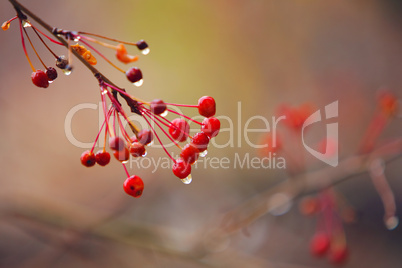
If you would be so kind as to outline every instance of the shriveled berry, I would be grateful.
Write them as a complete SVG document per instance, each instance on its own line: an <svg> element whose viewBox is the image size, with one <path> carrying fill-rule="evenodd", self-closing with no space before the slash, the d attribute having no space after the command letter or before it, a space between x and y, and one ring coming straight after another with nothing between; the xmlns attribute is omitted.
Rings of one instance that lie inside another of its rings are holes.
<svg viewBox="0 0 402 268"><path fill-rule="evenodd" d="M68 65L69 63L67 59L64 55L59 56L56 60L56 66L61 69L65 69Z"/></svg>
<svg viewBox="0 0 402 268"><path fill-rule="evenodd" d="M153 135L152 131L145 129L144 129L140 131L137 136L138 142L144 145L146 145L150 144L153 140Z"/></svg>
<svg viewBox="0 0 402 268"><path fill-rule="evenodd" d="M167 105L165 104L163 100L159 99L154 99L150 104L150 108L151 112L158 115L163 113L167 109Z"/></svg>
<svg viewBox="0 0 402 268"><path fill-rule="evenodd" d="M144 187L144 184L142 180L139 176L133 175L126 179L123 185L123 188L126 193L136 198L140 197L142 195Z"/></svg>
<svg viewBox="0 0 402 268"><path fill-rule="evenodd" d="M46 74L46 73L41 70L37 70L31 74L31 78L33 83L34 84L38 87L47 88L49 85L48 78Z"/></svg>
<svg viewBox="0 0 402 268"><path fill-rule="evenodd" d="M125 142L122 138L118 136L114 136L109 139L109 147L113 150L120 151L124 149L125 147Z"/></svg>
<svg viewBox="0 0 402 268"><path fill-rule="evenodd" d="M199 132L194 135L191 143L197 148L199 152L202 152L206 150L208 146L209 141L209 137L203 132Z"/></svg>
<svg viewBox="0 0 402 268"><path fill-rule="evenodd" d="M322 256L329 250L330 246L330 238L327 233L321 232L314 235L310 243L310 250L313 256L320 257Z"/></svg>
<svg viewBox="0 0 402 268"><path fill-rule="evenodd" d="M208 96L204 96L200 98L198 102L198 106L199 114L206 117L210 117L215 115L216 110L216 106L215 101L212 97Z"/></svg>
<svg viewBox="0 0 402 268"><path fill-rule="evenodd" d="M115 150L113 152L114 156L118 161L123 162L127 162L129 160L130 154L129 150L125 145L123 149L124 150L119 151Z"/></svg>
<svg viewBox="0 0 402 268"><path fill-rule="evenodd" d="M220 122L217 118L213 117L208 117L210 118L205 118L202 123L201 130L203 132L210 138L212 138L218 135L220 128Z"/></svg>
<svg viewBox="0 0 402 268"><path fill-rule="evenodd" d="M172 121L170 126L169 127L169 132L173 139L182 142L186 140L189 134L190 127L188 123L184 119L178 118L177 118Z"/></svg>
<svg viewBox="0 0 402 268"><path fill-rule="evenodd" d="M185 162L184 161L184 160L180 158L178 159L177 159L173 165L172 170L175 176L176 176L181 179L183 179L189 176L191 172L191 165Z"/></svg>
<svg viewBox="0 0 402 268"><path fill-rule="evenodd" d="M56 69L55 69L52 67L48 67L46 71L46 76L47 74L48 81L52 81L56 79L58 75Z"/></svg>
<svg viewBox="0 0 402 268"><path fill-rule="evenodd" d="M142 73L140 69L136 67L133 67L126 71L126 76L129 81L133 83L140 81L143 78Z"/></svg>
<svg viewBox="0 0 402 268"><path fill-rule="evenodd" d="M129 150L131 155L134 157L140 157L145 155L146 151L144 145L138 142L133 142L135 143L132 143Z"/></svg>
<svg viewBox="0 0 402 268"><path fill-rule="evenodd" d="M97 162L100 166L104 166L107 165L110 161L110 155L107 151L101 150L95 154L96 164Z"/></svg>
<svg viewBox="0 0 402 268"><path fill-rule="evenodd" d="M143 50L147 48L148 48L148 44L143 40L141 40L136 43L138 49Z"/></svg>
<svg viewBox="0 0 402 268"><path fill-rule="evenodd" d="M81 158L80 159L82 164L87 167L91 167L95 165L96 161L96 159L94 153L88 150L86 151L85 151L81 154Z"/></svg>
<svg viewBox="0 0 402 268"><path fill-rule="evenodd" d="M331 250L329 256L329 260L334 264L343 264L347 259L349 254L348 250L346 246L339 246L332 249Z"/></svg>
<svg viewBox="0 0 402 268"><path fill-rule="evenodd" d="M186 144L183 148L180 154L180 156L183 160L185 162L189 164L192 164L198 159L199 153L198 149L192 144L190 143L191 144Z"/></svg>

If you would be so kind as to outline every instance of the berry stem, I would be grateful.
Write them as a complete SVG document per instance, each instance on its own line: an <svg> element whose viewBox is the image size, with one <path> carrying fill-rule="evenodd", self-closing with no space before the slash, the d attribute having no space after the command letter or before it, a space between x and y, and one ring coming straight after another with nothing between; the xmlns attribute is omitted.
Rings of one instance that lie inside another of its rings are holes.
<svg viewBox="0 0 402 268"><path fill-rule="evenodd" d="M142 100L131 95L130 95L125 91L115 86L108 83L104 82L105 85L113 89L114 90L115 90L124 95L140 103L150 105L150 103Z"/></svg>
<svg viewBox="0 0 402 268"><path fill-rule="evenodd" d="M170 103L166 103L164 104L174 106L181 107L185 107L194 108L198 108L198 105L194 105L178 104Z"/></svg>
<svg viewBox="0 0 402 268"><path fill-rule="evenodd" d="M202 125L202 123L195 120L190 117L187 116L183 114L177 112L171 109L167 109L167 111L168 111L181 116L191 121L200 125Z"/></svg>
<svg viewBox="0 0 402 268"><path fill-rule="evenodd" d="M129 42L116 39L107 37L101 35L85 32L79 31L78 34L80 34L81 36L81 34L93 36L101 38L115 42L121 43L129 45L137 46L137 44L133 42ZM99 40L98 42L100 42Z"/></svg>
<svg viewBox="0 0 402 268"><path fill-rule="evenodd" d="M130 137L123 126L122 122L119 115L117 113L117 116L119 127L125 139L131 143L131 141Z"/></svg>
<svg viewBox="0 0 402 268"><path fill-rule="evenodd" d="M90 151L92 154L94 150L94 149L99 138L100 134L101 133L103 128L105 125L106 120L105 119L96 137L93 145Z"/></svg>
<svg viewBox="0 0 402 268"><path fill-rule="evenodd" d="M145 115L149 116L152 121L153 119L153 121L161 130L180 150L182 150L181 146L169 135L155 119L158 120L158 118L154 117L156 116L149 111L144 109L143 110L145 114ZM160 122L163 124L166 126L164 122Z"/></svg>
<svg viewBox="0 0 402 268"><path fill-rule="evenodd" d="M46 70L47 68L47 67L43 61L42 60L35 48L25 28L23 28L23 30L31 46L39 60L44 67Z"/></svg>
<svg viewBox="0 0 402 268"><path fill-rule="evenodd" d="M19 20L20 24L20 32L22 44L23 49L27 59L30 65L33 72L35 72L36 71L28 55L26 48L23 34L23 29L22 22L23 21Z"/></svg>
<svg viewBox="0 0 402 268"><path fill-rule="evenodd" d="M127 175L127 177L130 177L130 175L124 163L122 163L124 169Z"/></svg>
<svg viewBox="0 0 402 268"><path fill-rule="evenodd" d="M32 28L40 40L43 44L56 59L59 57L50 49L50 48L44 41L36 29L37 28Z"/></svg>
<svg viewBox="0 0 402 268"><path fill-rule="evenodd" d="M146 120L147 123L150 127L158 140L161 145L163 149L166 153L172 160L175 164L176 162L176 161L167 150L161 141L158 135L155 130L152 126L149 121L146 117L142 117Z"/></svg>
<svg viewBox="0 0 402 268"><path fill-rule="evenodd" d="M44 36L52 42L59 45L63 45L63 43L57 41L50 37L44 33L39 29L33 25L31 25L34 30L38 32Z"/></svg>
<svg viewBox="0 0 402 268"><path fill-rule="evenodd" d="M101 41L97 40L93 38L81 35L80 34L82 32L79 32L79 36L82 39L84 39L91 42L98 44L102 46L116 50L118 47Z"/></svg>
<svg viewBox="0 0 402 268"><path fill-rule="evenodd" d="M87 42L83 40L80 40L80 42L81 42L94 51L106 61L115 68L119 71L123 73L125 73L125 71L120 68L113 63L108 59L100 52Z"/></svg>

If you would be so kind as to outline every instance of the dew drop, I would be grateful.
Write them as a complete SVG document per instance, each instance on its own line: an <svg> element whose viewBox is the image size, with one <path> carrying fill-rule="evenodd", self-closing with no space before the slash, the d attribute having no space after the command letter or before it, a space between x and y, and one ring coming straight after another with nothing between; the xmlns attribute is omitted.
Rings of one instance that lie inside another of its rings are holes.
<svg viewBox="0 0 402 268"><path fill-rule="evenodd" d="M101 94L103 95L107 94L108 90L107 92L107 89L104 89Z"/></svg>
<svg viewBox="0 0 402 268"><path fill-rule="evenodd" d="M149 48L144 48L146 49L141 50L141 52L144 56L145 55L149 54L150 50Z"/></svg>
<svg viewBox="0 0 402 268"><path fill-rule="evenodd" d="M143 79L141 79L138 81L133 83L135 86L140 87L143 83Z"/></svg>
<svg viewBox="0 0 402 268"><path fill-rule="evenodd" d="M159 115L163 117L164 117L168 115L168 110L166 110L161 114Z"/></svg>
<svg viewBox="0 0 402 268"><path fill-rule="evenodd" d="M128 163L128 160L125 160L123 161L120 162L124 164Z"/></svg>
<svg viewBox="0 0 402 268"><path fill-rule="evenodd" d="M24 28L30 27L33 25L29 24L31 23L25 20L22 22L22 24Z"/></svg>
<svg viewBox="0 0 402 268"><path fill-rule="evenodd" d="M73 42L79 42L81 38L80 36L75 36L73 40L75 41Z"/></svg>
<svg viewBox="0 0 402 268"><path fill-rule="evenodd" d="M154 144L154 140L151 141L151 142L146 145L148 146L152 146Z"/></svg>
<svg viewBox="0 0 402 268"><path fill-rule="evenodd" d="M192 182L192 178L191 173L190 175L183 179L180 180L185 184L190 184Z"/></svg>
<svg viewBox="0 0 402 268"><path fill-rule="evenodd" d="M145 151L145 153L141 156L144 157L147 155L147 151Z"/></svg>
<svg viewBox="0 0 402 268"><path fill-rule="evenodd" d="M54 80L49 80L48 83L50 84L54 82Z"/></svg>
<svg viewBox="0 0 402 268"><path fill-rule="evenodd" d="M71 74L72 70L67 68L66 69L62 69L63 73L68 76L69 75Z"/></svg>
<svg viewBox="0 0 402 268"><path fill-rule="evenodd" d="M399 224L399 218L396 216L393 216L386 218L384 221L385 224L387 229L390 230L394 230Z"/></svg>
<svg viewBox="0 0 402 268"><path fill-rule="evenodd" d="M207 155L208 151L206 150L200 153L199 154L200 157L205 157Z"/></svg>

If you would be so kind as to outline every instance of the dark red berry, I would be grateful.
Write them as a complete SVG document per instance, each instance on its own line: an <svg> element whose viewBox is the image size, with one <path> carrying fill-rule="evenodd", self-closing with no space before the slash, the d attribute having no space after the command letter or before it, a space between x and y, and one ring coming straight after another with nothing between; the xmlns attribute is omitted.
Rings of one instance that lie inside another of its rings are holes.
<svg viewBox="0 0 402 268"><path fill-rule="evenodd" d="M177 118L172 121L170 126L169 127L169 132L173 139L177 140L181 142L185 141L187 138L189 134L190 127L189 124L183 119Z"/></svg>
<svg viewBox="0 0 402 268"><path fill-rule="evenodd" d="M144 145L138 142L133 142L135 143L132 143L129 150L131 155L134 157L140 157L145 155L146 151Z"/></svg>
<svg viewBox="0 0 402 268"><path fill-rule="evenodd" d="M110 161L110 155L107 151L101 150L95 154L96 162L97 163L101 166L103 166L107 165Z"/></svg>
<svg viewBox="0 0 402 268"><path fill-rule="evenodd" d="M124 149L125 147L125 142L122 138L118 136L114 136L109 139L109 147L113 150L120 151Z"/></svg>
<svg viewBox="0 0 402 268"><path fill-rule="evenodd" d="M167 109L167 105L165 104L163 100L159 99L156 99L151 102L150 107L151 112L158 115L163 113Z"/></svg>
<svg viewBox="0 0 402 268"><path fill-rule="evenodd" d="M49 85L48 78L46 74L46 73L41 70L37 70L31 74L31 78L33 83L34 84L38 87L47 88Z"/></svg>
<svg viewBox="0 0 402 268"><path fill-rule="evenodd" d="M129 149L126 147L124 147L124 149L120 151L114 150L113 152L114 156L118 161L123 162L127 162L129 160L130 154Z"/></svg>
<svg viewBox="0 0 402 268"><path fill-rule="evenodd" d="M332 249L331 250L329 256L329 260L334 264L343 264L346 260L347 259L349 254L348 250L346 246L343 246L339 247L339 246Z"/></svg>
<svg viewBox="0 0 402 268"><path fill-rule="evenodd" d="M208 146L209 141L209 137L203 132L199 132L194 135L191 143L197 148L199 152L202 152L206 150Z"/></svg>
<svg viewBox="0 0 402 268"><path fill-rule="evenodd" d="M198 149L192 144L191 143L185 145L180 154L180 156L184 161L185 162L189 164L192 164L198 159L199 153Z"/></svg>
<svg viewBox="0 0 402 268"><path fill-rule="evenodd" d="M52 67L48 67L46 71L46 76L47 74L48 81L52 81L56 79L58 75L56 69L55 69Z"/></svg>
<svg viewBox="0 0 402 268"><path fill-rule="evenodd" d="M66 69L66 66L67 68L69 62L68 61L64 55L59 56L56 60L56 66L61 69Z"/></svg>
<svg viewBox="0 0 402 268"><path fill-rule="evenodd" d="M208 117L214 116L216 111L216 106L215 101L212 97L206 96L204 96L200 98L198 102L198 106L199 114L203 116Z"/></svg>
<svg viewBox="0 0 402 268"><path fill-rule="evenodd" d="M82 154L80 159L82 164L87 167L91 167L95 165L96 161L96 159L94 153L90 151L84 151Z"/></svg>
<svg viewBox="0 0 402 268"><path fill-rule="evenodd" d="M148 48L148 44L143 40L141 40L136 43L138 49L143 50L147 48Z"/></svg>
<svg viewBox="0 0 402 268"><path fill-rule="evenodd" d="M140 81L143 78L142 73L140 69L136 67L133 67L126 71L126 76L129 81L133 83Z"/></svg>
<svg viewBox="0 0 402 268"><path fill-rule="evenodd" d="M217 118L213 117L208 117L210 118L205 118L202 123L201 130L203 132L210 138L212 138L218 135L220 128L220 122Z"/></svg>
<svg viewBox="0 0 402 268"><path fill-rule="evenodd" d="M124 190L127 194L132 196L136 198L140 197L142 195L144 187L144 184L142 180L139 176L133 175L126 179L123 185Z"/></svg>
<svg viewBox="0 0 402 268"><path fill-rule="evenodd" d="M310 243L310 248L312 255L319 257L323 256L329 250L330 246L330 237L325 233L321 232L314 235Z"/></svg>
<svg viewBox="0 0 402 268"><path fill-rule="evenodd" d="M185 162L184 161L184 160L180 158L176 160L176 161L173 165L172 170L175 175L176 176L181 179L183 179L189 176L191 172L191 165Z"/></svg>
<svg viewBox="0 0 402 268"><path fill-rule="evenodd" d="M145 129L144 129L140 131L137 136L138 142L144 145L147 145L153 141L153 135L152 131Z"/></svg>

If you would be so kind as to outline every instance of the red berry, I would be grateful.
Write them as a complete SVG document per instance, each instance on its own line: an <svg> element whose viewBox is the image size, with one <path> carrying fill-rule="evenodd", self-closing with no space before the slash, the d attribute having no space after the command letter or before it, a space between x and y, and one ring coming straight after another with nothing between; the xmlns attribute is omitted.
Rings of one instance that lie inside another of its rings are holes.
<svg viewBox="0 0 402 268"><path fill-rule="evenodd" d="M110 161L110 155L107 151L101 150L95 154L96 164L97 162L100 166L104 166L107 165Z"/></svg>
<svg viewBox="0 0 402 268"><path fill-rule="evenodd" d="M213 117L208 117L210 118L205 118L202 123L201 130L203 132L210 138L212 138L218 135L220 128L220 122L217 118Z"/></svg>
<svg viewBox="0 0 402 268"><path fill-rule="evenodd" d="M165 104L163 100L158 99L154 99L150 104L150 108L151 112L158 115L163 113L167 109L167 105Z"/></svg>
<svg viewBox="0 0 402 268"><path fill-rule="evenodd" d="M129 81L133 83L140 81L143 78L142 73L140 69L136 67L133 67L126 71L126 76Z"/></svg>
<svg viewBox="0 0 402 268"><path fill-rule="evenodd" d="M124 149L125 147L125 140L120 137L116 136L109 138L109 147L113 150L120 151Z"/></svg>
<svg viewBox="0 0 402 268"><path fill-rule="evenodd" d="M206 96L204 96L200 98L198 102L198 106L199 114L203 116L208 117L214 116L216 111L216 106L215 101L212 97Z"/></svg>
<svg viewBox="0 0 402 268"><path fill-rule="evenodd" d="M46 74L46 73L41 70L37 70L31 74L31 78L33 83L38 87L47 88L49 85L48 78Z"/></svg>
<svg viewBox="0 0 402 268"><path fill-rule="evenodd" d="M343 264L346 260L349 254L348 250L346 246L340 246L342 247L337 247L333 249L331 249L329 257L329 260L334 264Z"/></svg>
<svg viewBox="0 0 402 268"><path fill-rule="evenodd" d="M129 160L130 154L129 149L126 147L124 147L124 149L120 151L114 150L113 153L116 159L121 162L127 162Z"/></svg>
<svg viewBox="0 0 402 268"><path fill-rule="evenodd" d="M139 176L133 175L126 179L123 185L124 190L127 194L132 196L136 198L140 197L142 195L144 187L144 184L142 180Z"/></svg>
<svg viewBox="0 0 402 268"><path fill-rule="evenodd" d="M169 132L173 139L177 140L181 142L185 141L187 138L189 134L190 127L189 124L183 119L177 118L172 121L170 126L169 127Z"/></svg>
<svg viewBox="0 0 402 268"><path fill-rule="evenodd" d="M198 150L200 152L202 152L206 150L208 146L209 140L208 136L203 132L198 132L200 133L197 133L193 136L192 143Z"/></svg>
<svg viewBox="0 0 402 268"><path fill-rule="evenodd" d="M199 153L198 149L192 144L191 143L185 145L180 154L180 156L183 160L185 162L189 164L192 164L198 159Z"/></svg>
<svg viewBox="0 0 402 268"><path fill-rule="evenodd" d="M56 79L58 75L56 69L55 69L52 67L48 67L46 71L46 76L47 74L48 81L52 81Z"/></svg>
<svg viewBox="0 0 402 268"><path fill-rule="evenodd" d="M175 175L176 176L181 179L183 179L189 176L191 172L191 165L185 162L184 161L184 160L180 158L176 160L176 161L173 165L173 166L172 170Z"/></svg>
<svg viewBox="0 0 402 268"><path fill-rule="evenodd" d="M147 145L153 141L153 135L152 131L145 129L144 129L140 131L137 136L138 140L138 142L144 145Z"/></svg>
<svg viewBox="0 0 402 268"><path fill-rule="evenodd" d="M91 167L95 165L96 161L95 155L90 151L84 151L82 154L80 159L82 164L87 167Z"/></svg>
<svg viewBox="0 0 402 268"><path fill-rule="evenodd" d="M138 142L133 142L135 143L132 143L129 150L130 150L130 154L134 157L137 157L144 156L146 152L144 145Z"/></svg>
<svg viewBox="0 0 402 268"><path fill-rule="evenodd" d="M330 239L328 235L325 233L321 232L314 235L310 243L310 247L311 253L315 256L320 257L322 256L329 250L330 246Z"/></svg>

